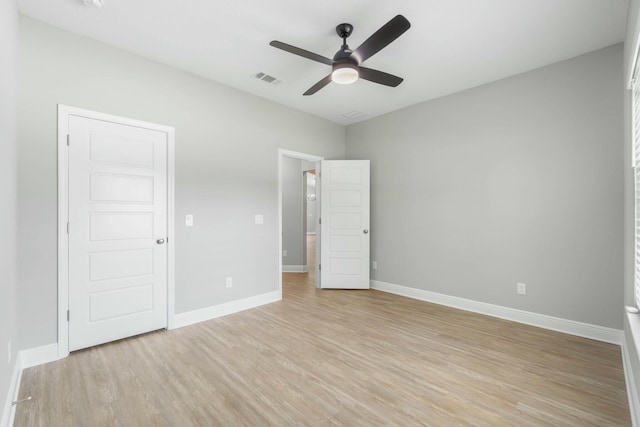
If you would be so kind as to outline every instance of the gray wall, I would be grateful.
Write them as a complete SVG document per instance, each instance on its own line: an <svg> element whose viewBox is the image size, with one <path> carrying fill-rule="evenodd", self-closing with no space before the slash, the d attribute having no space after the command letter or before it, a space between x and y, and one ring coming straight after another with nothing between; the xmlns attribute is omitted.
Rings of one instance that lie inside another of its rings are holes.
<svg viewBox="0 0 640 427"><path fill-rule="evenodd" d="M625 232L624 259L624 295L625 305L635 306L634 295L634 213L634 181L632 163L632 128L631 93L627 88L627 83L630 78L632 70L631 60L635 54L634 49L640 33L640 28L637 23L640 13L640 0L630 0L627 27L627 33L624 46L624 90L625 96L624 100L625 136L623 169L624 169ZM632 386L640 393L640 346L639 337L633 337L628 320L626 318L623 325L624 329L625 343L632 375L635 382Z"/></svg>
<svg viewBox="0 0 640 427"><path fill-rule="evenodd" d="M18 61L17 57L18 19L16 0L0 0L0 138L2 149L0 160L0 269L2 276L0 283L0 420L2 417L16 358L16 308L17 304L16 289L16 134L16 97ZM7 363L7 347L10 340L13 345L11 363Z"/></svg>
<svg viewBox="0 0 640 427"><path fill-rule="evenodd" d="M371 279L612 328L622 329L623 275L623 130L622 45L617 45L559 63L379 117L347 128L347 159L371 159L372 260L378 261L378 269L373 271ZM516 282L527 283L527 296L516 295Z"/></svg>
<svg viewBox="0 0 640 427"><path fill-rule="evenodd" d="M282 205L282 249L287 251L287 256L282 255L282 262L283 266L300 266L304 265L302 234L303 226L303 218L302 181L303 177L302 170L302 160L294 158L285 157L283 160Z"/></svg>
<svg viewBox="0 0 640 427"><path fill-rule="evenodd" d="M345 154L345 131L343 127L178 70L26 18L21 18L19 36L21 85L18 97L19 180L18 314L20 349L31 348L56 342L56 212L57 200L56 177L56 107L58 103L174 126L176 130L176 310L180 313L274 291L278 288L278 147L333 158L343 158ZM195 227L184 228L184 214L193 214ZM254 225L254 214L264 214L264 226ZM226 276L233 276L233 288L226 289Z"/></svg>

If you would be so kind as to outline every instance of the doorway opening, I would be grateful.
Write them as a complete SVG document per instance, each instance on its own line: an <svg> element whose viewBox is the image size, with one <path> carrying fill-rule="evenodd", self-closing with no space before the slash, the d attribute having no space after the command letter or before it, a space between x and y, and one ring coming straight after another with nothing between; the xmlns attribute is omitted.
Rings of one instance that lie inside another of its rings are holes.
<svg viewBox="0 0 640 427"><path fill-rule="evenodd" d="M297 283L306 283L318 287L320 278L318 273L319 257L320 232L317 222L320 202L317 187L316 172L319 168L319 163L323 158L318 156L285 150L279 150L279 246L279 291L282 297L282 288L283 274Z"/></svg>
<svg viewBox="0 0 640 427"><path fill-rule="evenodd" d="M174 198L175 176L174 160L175 130L171 127L58 104L58 358L66 357L70 350L76 350L163 328L173 327L175 285L174 278Z"/></svg>
<svg viewBox="0 0 640 427"><path fill-rule="evenodd" d="M318 202L316 170L314 169L303 172L303 189L305 194L303 196L303 234L304 246L302 250L306 257L305 259L309 275L309 279L315 281L316 259L315 260L316 248L316 234L319 227L318 218L319 207Z"/></svg>

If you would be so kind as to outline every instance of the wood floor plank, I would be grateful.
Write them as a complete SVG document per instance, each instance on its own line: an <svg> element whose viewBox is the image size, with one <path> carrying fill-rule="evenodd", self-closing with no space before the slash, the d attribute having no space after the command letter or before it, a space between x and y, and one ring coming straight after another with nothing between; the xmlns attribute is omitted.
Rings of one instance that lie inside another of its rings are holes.
<svg viewBox="0 0 640 427"><path fill-rule="evenodd" d="M287 425L334 426L420 425L433 426L631 426L619 346L603 343L375 291L317 290L313 285L313 274L285 273L283 283L283 301L172 331L159 331L72 353L67 359L24 370L19 398L34 397L18 406L14 426L283 426Z"/></svg>

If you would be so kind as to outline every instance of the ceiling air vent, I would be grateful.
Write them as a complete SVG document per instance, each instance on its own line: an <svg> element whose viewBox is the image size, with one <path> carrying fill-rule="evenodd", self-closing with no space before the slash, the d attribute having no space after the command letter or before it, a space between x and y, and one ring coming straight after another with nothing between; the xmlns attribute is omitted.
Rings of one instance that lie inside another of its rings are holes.
<svg viewBox="0 0 640 427"><path fill-rule="evenodd" d="M361 112L355 110L348 113L344 114L343 113L343 117L351 120L357 120L366 117L367 115Z"/></svg>
<svg viewBox="0 0 640 427"><path fill-rule="evenodd" d="M283 82L277 78L262 72L259 72L251 76L257 79L272 85L278 85Z"/></svg>
<svg viewBox="0 0 640 427"><path fill-rule="evenodd" d="M84 4L87 6L101 8L104 4L104 0L84 0Z"/></svg>

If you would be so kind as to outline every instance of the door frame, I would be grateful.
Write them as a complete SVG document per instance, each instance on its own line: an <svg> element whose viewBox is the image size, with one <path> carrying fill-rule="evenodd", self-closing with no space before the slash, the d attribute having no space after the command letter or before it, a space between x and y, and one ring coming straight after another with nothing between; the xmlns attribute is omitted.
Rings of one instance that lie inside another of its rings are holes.
<svg viewBox="0 0 640 427"><path fill-rule="evenodd" d="M282 299L282 228L282 191L283 169L283 161L284 157L293 158L308 161L316 162L316 171L319 172L319 163L325 157L283 149L279 149L278 152L278 243L278 251L277 255L278 265L278 287L279 299ZM320 281L320 273L317 269L320 264L320 252L318 249L320 233L320 227L318 227L316 237L316 287L319 287ZM317 205L317 209L319 210L321 201ZM317 216L319 219L319 211Z"/></svg>
<svg viewBox="0 0 640 427"><path fill-rule="evenodd" d="M175 128L167 126L79 108L58 104L58 133L57 138L58 148L58 222L57 226L58 238L58 284L57 288L58 298L57 304L58 312L58 340L57 344L58 358L63 358L69 356L69 332L67 314L69 307L69 241L67 231L69 198L68 189L68 182L69 166L67 144L69 128L69 116L78 116L160 131L167 134L167 325L167 329L173 329L175 310L175 173Z"/></svg>

